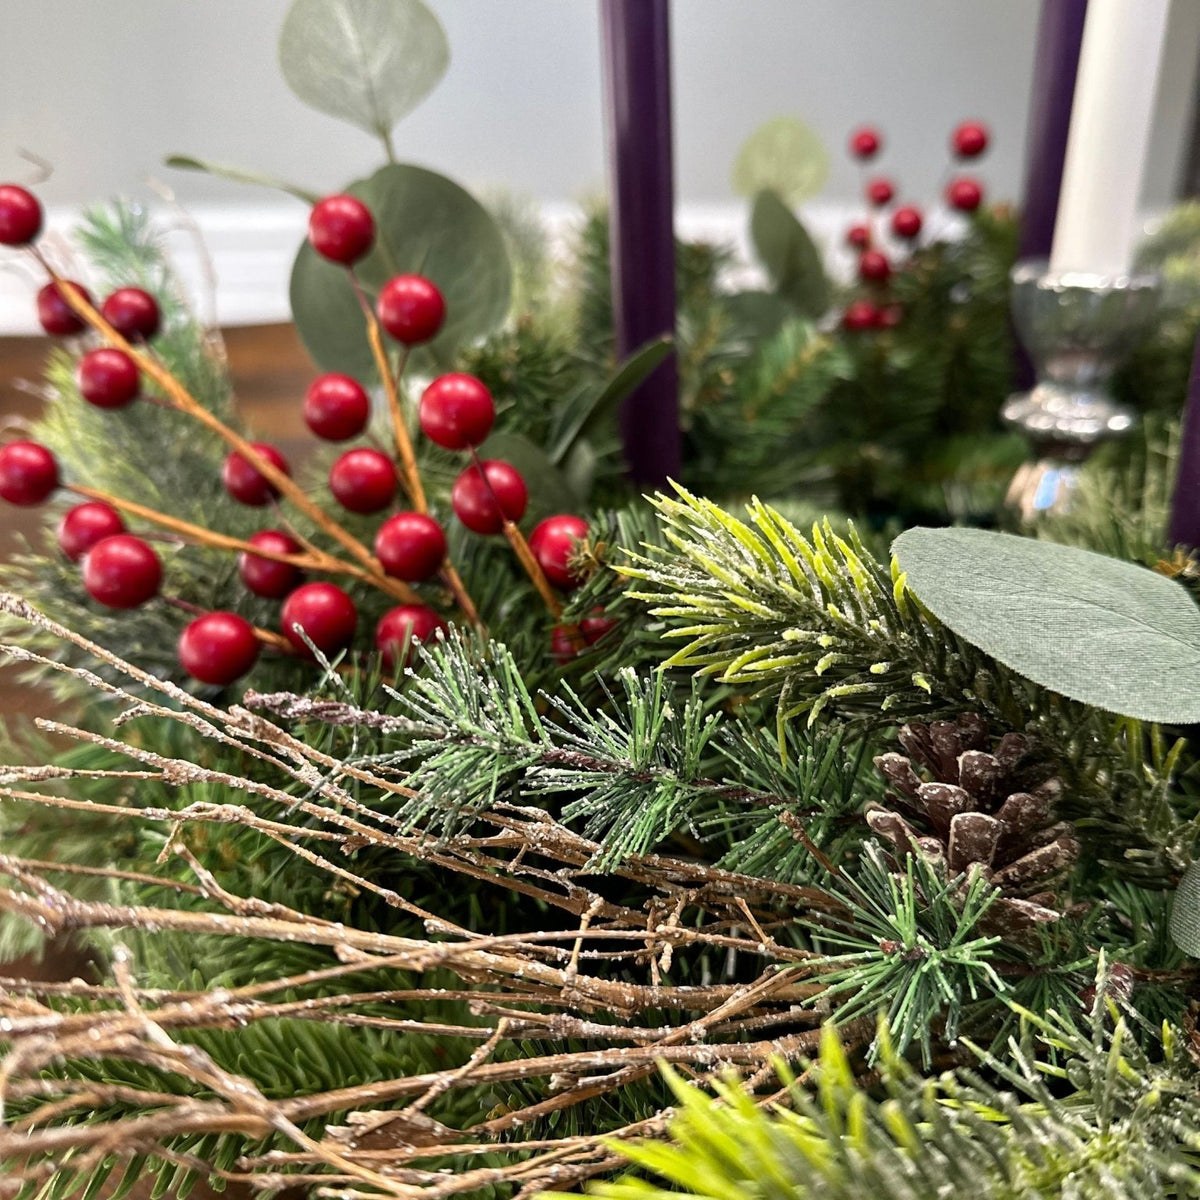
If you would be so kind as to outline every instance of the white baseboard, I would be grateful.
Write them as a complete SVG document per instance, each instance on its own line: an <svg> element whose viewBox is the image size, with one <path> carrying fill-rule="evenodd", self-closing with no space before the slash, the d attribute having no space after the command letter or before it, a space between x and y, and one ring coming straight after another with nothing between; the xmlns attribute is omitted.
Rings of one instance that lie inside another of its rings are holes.
<svg viewBox="0 0 1200 1200"><path fill-rule="evenodd" d="M286 321L290 318L287 290L292 259L305 232L306 210L296 203L284 202L247 206L198 205L183 215L164 206L154 214L165 235L179 277L197 313L206 323L230 326ZM748 205L736 203L681 204L676 218L680 236L716 241L733 247L738 261L731 281L742 287L762 287L762 271L755 265L748 238ZM22 255L0 253L0 336L38 333L33 296L40 283L32 267ZM846 227L864 215L838 203L806 205L803 216L835 273L848 277L854 261L842 242ZM77 260L69 234L79 218L79 210L58 208L47 211L46 248L60 267L87 282L86 271L70 268ZM581 212L573 205L559 203L545 205L543 215L553 245L565 252ZM935 237L954 236L962 227L961 219L941 209L928 214L926 232Z"/></svg>

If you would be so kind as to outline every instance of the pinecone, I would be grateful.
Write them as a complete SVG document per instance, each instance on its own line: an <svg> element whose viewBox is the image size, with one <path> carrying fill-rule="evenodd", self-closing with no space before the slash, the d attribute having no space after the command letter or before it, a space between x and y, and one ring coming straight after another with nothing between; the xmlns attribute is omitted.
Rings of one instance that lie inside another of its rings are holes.
<svg viewBox="0 0 1200 1200"><path fill-rule="evenodd" d="M894 790L886 793L887 807L871 803L866 814L868 825L902 857L917 852L950 876L977 870L1003 894L995 907L1015 924L1051 922L1063 915L1048 885L1076 860L1080 848L1069 822L1054 823L1054 804L1061 792L1061 782L1043 766L1030 761L1031 739L1014 731L1003 735L989 753L988 725L979 714L967 713L952 721L904 725L898 738L908 756L889 752L875 758L874 762Z"/></svg>

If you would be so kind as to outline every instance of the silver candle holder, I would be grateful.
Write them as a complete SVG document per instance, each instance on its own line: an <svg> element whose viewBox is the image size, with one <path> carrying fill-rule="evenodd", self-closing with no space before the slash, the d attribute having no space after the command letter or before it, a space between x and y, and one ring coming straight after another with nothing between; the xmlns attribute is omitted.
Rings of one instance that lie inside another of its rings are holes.
<svg viewBox="0 0 1200 1200"><path fill-rule="evenodd" d="M1036 459L1019 469L1010 487L1007 501L1027 519L1040 512L1065 510L1081 464L1100 442L1128 434L1138 423L1137 413L1113 399L1110 388L1114 371L1149 331L1159 307L1160 277L1148 274L1114 276L1049 270L1044 260L1019 263L1012 272L1012 314L1018 336L1036 367L1036 383L1030 391L1012 395L1002 409L1003 419L1030 439Z"/></svg>

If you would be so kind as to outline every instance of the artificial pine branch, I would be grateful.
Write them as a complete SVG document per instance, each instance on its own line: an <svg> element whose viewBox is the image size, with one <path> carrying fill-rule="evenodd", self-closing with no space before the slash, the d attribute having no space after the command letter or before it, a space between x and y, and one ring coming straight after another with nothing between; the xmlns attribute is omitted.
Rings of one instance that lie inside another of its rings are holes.
<svg viewBox="0 0 1200 1200"><path fill-rule="evenodd" d="M613 1151L639 1168L639 1175L588 1189L603 1200L662 1200L680 1193L710 1197L777 1193L801 1199L850 1200L867 1194L889 1200L967 1193L989 1200L1067 1196L1083 1200L1149 1200L1200 1195L1196 1131L1200 1113L1189 1034L1167 1025L1149 1052L1135 1035L1137 1023L1115 1013L1104 967L1087 1030L1055 1014L1025 1014L1026 1034L1005 1059L977 1049L981 1065L996 1072L1002 1088L971 1069L924 1079L893 1051L885 1023L881 1031L880 1082L876 1089L863 1088L835 1034L825 1032L819 1057L805 1073L813 1094L785 1075L785 1089L764 1106L733 1079L717 1084L712 1098L671 1071L668 1076L678 1104L669 1128L671 1142L614 1143Z"/></svg>

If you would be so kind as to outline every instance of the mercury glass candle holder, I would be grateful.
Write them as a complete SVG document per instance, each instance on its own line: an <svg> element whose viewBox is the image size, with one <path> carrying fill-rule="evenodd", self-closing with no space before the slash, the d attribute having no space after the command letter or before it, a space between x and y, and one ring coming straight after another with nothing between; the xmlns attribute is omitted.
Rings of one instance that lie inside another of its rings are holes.
<svg viewBox="0 0 1200 1200"><path fill-rule="evenodd" d="M1138 423L1137 413L1116 401L1111 392L1112 374L1150 329L1159 307L1160 277L1148 274L1114 276L1050 270L1044 261L1021 262L1012 271L1012 315L1017 334L1034 364L1037 380L1030 391L1012 395L1002 408L1002 419L1028 437L1036 458L1016 472L1007 500L1027 518L1044 511L1062 511L1068 506L1080 465L1101 441L1127 435Z"/></svg>

